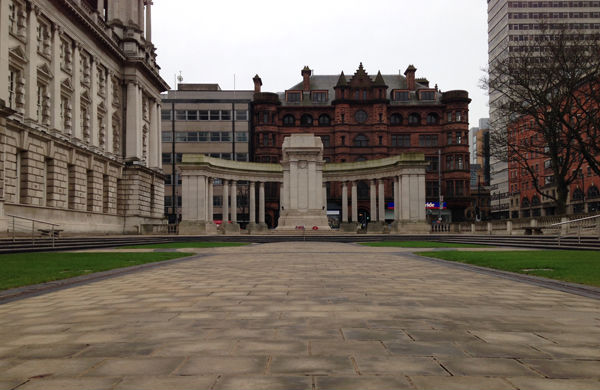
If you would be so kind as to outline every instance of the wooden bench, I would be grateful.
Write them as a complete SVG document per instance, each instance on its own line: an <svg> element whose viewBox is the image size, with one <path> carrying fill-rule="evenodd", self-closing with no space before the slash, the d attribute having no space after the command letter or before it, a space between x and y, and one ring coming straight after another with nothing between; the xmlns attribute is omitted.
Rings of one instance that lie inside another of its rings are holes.
<svg viewBox="0 0 600 390"><path fill-rule="evenodd" d="M38 229L38 230L42 236L46 236L50 237L53 233L54 237L59 237L61 232L64 230L62 229L53 229L55 230L49 229Z"/></svg>

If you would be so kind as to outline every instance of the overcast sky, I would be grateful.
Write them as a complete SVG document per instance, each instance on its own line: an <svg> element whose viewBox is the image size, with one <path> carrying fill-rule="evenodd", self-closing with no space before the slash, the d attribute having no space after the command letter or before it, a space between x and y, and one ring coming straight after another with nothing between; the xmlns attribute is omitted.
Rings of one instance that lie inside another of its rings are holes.
<svg viewBox="0 0 600 390"><path fill-rule="evenodd" d="M152 27L162 77L173 87L175 76L181 70L185 83L219 83L222 89L234 89L234 73L237 89L253 89L252 77L257 73L263 80L263 91L276 92L283 91L301 81L300 71L307 64L315 74L338 74L343 70L346 75L352 75L361 61L369 75L375 75L379 70L384 74L404 73L410 63L417 67L417 77L427 77L433 87L436 83L442 91L457 89L468 90L473 101L470 106L470 126L477 126L479 118L488 117L488 97L478 86L487 60L487 3L483 0L295 0L229 0L209 1L187 0L154 0Z"/></svg>

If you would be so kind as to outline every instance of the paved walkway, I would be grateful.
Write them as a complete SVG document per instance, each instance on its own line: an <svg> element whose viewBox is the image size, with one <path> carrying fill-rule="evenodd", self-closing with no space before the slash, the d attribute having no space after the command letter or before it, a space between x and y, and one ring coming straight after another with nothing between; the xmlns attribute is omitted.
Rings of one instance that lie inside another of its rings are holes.
<svg viewBox="0 0 600 390"><path fill-rule="evenodd" d="M182 389L524 389L600 389L600 301L402 256L402 249L370 248L349 244L309 243L279 243L236 248L209 249L211 256L140 272L0 305L0 389Z"/></svg>

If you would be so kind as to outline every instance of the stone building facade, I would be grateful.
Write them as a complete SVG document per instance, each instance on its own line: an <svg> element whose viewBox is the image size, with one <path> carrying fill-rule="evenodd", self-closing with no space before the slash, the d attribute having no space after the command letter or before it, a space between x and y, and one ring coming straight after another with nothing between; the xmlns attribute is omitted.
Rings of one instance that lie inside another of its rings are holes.
<svg viewBox="0 0 600 390"><path fill-rule="evenodd" d="M307 66L301 71L302 81L281 93L261 92L262 79L255 77L254 118L255 132L253 142L255 161L275 163L281 160L281 147L284 138L292 134L311 133L321 137L324 147L324 161L329 162L355 162L384 158L408 152L423 153L429 163L426 179L426 202L437 202L439 198L439 178L442 184L441 193L449 209L443 212L444 220L464 220L466 208L470 207L468 129L468 113L470 100L466 91L454 91L442 92L423 78L416 78L416 68L411 64L403 74L369 76L361 64L353 76L347 78L343 72L338 75L314 75ZM372 220L369 202L370 183L358 182L359 204L359 219L363 222ZM342 189L338 182L329 189L328 211L335 213L341 211ZM271 219L275 221L278 211L277 188L267 188L268 213L272 213ZM391 183L387 183L385 198L388 204L385 219L393 220L393 197ZM437 218L437 211L429 219Z"/></svg>
<svg viewBox="0 0 600 390"><path fill-rule="evenodd" d="M0 220L6 222L7 214L57 223L65 232L104 233L138 232L144 225L163 223L164 179L162 174L160 143L160 92L169 88L159 75L154 46L151 41L151 0L0 0Z"/></svg>

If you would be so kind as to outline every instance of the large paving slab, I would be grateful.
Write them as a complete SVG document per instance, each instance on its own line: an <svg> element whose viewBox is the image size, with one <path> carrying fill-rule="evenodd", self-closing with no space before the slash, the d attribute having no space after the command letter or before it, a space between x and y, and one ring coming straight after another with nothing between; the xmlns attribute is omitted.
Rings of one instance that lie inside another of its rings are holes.
<svg viewBox="0 0 600 390"><path fill-rule="evenodd" d="M417 259L398 248L371 248L350 244L296 242L195 250L207 256L82 285L0 305L0 389L300 389L563 389L600 389L600 301L593 299Z"/></svg>

